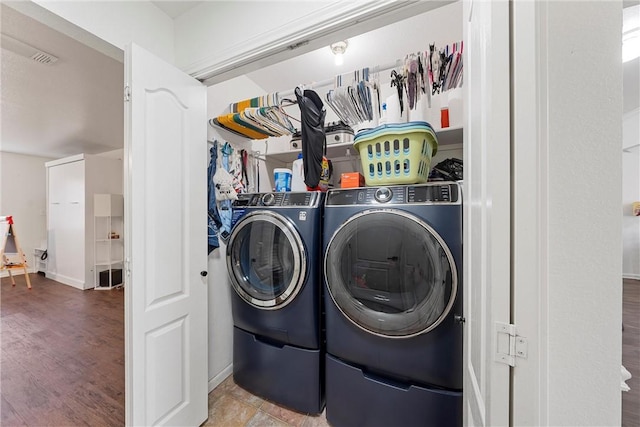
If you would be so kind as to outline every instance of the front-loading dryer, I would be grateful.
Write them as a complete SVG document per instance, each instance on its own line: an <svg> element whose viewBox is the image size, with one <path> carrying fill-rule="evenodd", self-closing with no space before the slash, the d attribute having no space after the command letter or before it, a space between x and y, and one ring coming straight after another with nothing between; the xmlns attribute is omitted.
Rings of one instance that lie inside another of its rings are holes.
<svg viewBox="0 0 640 427"><path fill-rule="evenodd" d="M234 328L233 339L233 375L237 384L256 395L303 413L319 413L324 409L321 348L321 272L320 268L321 252L322 202L325 194L317 192L279 192L271 193L239 194L233 205L233 224L226 251L227 268L232 289L231 299Z"/></svg>
<svg viewBox="0 0 640 427"><path fill-rule="evenodd" d="M323 233L326 325L326 404L328 421L336 427L357 425L376 426L460 426L462 421L462 204L459 183L439 182L431 184L334 190L328 192L325 204Z"/></svg>

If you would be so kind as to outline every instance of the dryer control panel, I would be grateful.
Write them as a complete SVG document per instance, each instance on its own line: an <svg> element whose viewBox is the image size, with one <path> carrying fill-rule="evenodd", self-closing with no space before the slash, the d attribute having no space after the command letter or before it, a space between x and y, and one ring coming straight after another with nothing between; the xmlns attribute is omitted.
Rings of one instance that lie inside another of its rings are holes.
<svg viewBox="0 0 640 427"><path fill-rule="evenodd" d="M327 194L326 206L365 205L389 205L412 204L460 204L460 188L458 183L452 182L438 182L418 185L404 185L380 187L368 187L352 189L340 189L330 190Z"/></svg>

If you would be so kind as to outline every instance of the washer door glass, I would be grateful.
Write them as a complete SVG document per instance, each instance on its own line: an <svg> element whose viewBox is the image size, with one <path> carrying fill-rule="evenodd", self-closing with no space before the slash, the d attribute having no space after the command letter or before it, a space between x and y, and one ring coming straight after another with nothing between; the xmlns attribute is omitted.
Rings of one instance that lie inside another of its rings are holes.
<svg viewBox="0 0 640 427"><path fill-rule="evenodd" d="M235 291L246 301L255 306L268 309L281 308L290 302L301 288L306 272L306 253L300 237L291 222L283 216L269 212L256 212L243 217L234 228L227 247L227 264L231 283Z"/></svg>
<svg viewBox="0 0 640 427"><path fill-rule="evenodd" d="M411 214L398 210L364 211L351 218L335 232L327 248L324 267L326 280L330 296L345 316L360 328L378 335L400 338L414 336L432 330L445 318L454 302L457 290L457 275L452 255L443 240L428 224Z"/></svg>

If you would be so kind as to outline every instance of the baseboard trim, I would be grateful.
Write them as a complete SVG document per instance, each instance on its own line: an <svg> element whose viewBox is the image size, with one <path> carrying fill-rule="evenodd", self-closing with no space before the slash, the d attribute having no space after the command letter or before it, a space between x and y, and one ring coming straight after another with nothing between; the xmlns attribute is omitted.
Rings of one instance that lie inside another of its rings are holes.
<svg viewBox="0 0 640 427"><path fill-rule="evenodd" d="M640 280L640 274L623 274L622 278L623 277L625 279L629 279Z"/></svg>
<svg viewBox="0 0 640 427"><path fill-rule="evenodd" d="M232 374L233 370L233 364L230 364L214 377L210 379L208 383L209 387L209 392L210 392L225 380L228 376Z"/></svg>
<svg viewBox="0 0 640 427"><path fill-rule="evenodd" d="M50 279L69 286L82 290L85 290L85 283L76 279L65 276L47 272L46 277Z"/></svg>

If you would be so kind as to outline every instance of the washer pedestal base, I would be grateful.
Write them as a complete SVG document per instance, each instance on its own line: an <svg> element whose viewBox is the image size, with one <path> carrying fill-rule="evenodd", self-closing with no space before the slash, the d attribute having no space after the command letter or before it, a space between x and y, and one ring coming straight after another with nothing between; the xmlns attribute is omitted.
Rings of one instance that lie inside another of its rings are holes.
<svg viewBox="0 0 640 427"><path fill-rule="evenodd" d="M255 335L234 327L233 351L233 371L234 379L237 384L251 393L273 402L299 412L309 414L320 414L324 407L324 400L321 377L321 354L319 349L311 350L270 342L262 341Z"/></svg>
<svg viewBox="0 0 640 427"><path fill-rule="evenodd" d="M360 368L348 364L328 354L326 354L326 419L334 427L360 426L375 427L401 426L406 427L418 426L457 427L462 426L462 392L426 388L414 385L402 384L377 377L370 376Z"/></svg>

